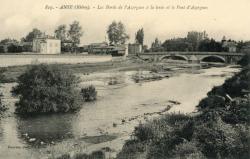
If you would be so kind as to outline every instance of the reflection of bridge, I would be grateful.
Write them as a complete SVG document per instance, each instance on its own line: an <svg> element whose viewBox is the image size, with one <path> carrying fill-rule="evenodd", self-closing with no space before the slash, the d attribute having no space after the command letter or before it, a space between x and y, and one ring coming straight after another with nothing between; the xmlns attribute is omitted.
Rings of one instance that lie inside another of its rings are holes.
<svg viewBox="0 0 250 159"><path fill-rule="evenodd" d="M163 61L167 59L180 60L185 60L189 62L221 62L226 63L233 64L240 60L243 57L244 53L237 53L219 52L151 52L147 53L140 53L139 55L142 59L146 60Z"/></svg>

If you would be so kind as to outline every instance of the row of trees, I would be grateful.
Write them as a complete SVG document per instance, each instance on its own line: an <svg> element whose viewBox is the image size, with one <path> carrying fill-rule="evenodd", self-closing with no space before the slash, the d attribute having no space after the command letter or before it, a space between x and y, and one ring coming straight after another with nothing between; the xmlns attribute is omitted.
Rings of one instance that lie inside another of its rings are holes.
<svg viewBox="0 0 250 159"><path fill-rule="evenodd" d="M54 32L55 38L60 39L61 41L61 45L63 53L64 52L75 52L77 48L80 43L80 40L83 35L82 27L78 21L72 21L74 22L68 25L70 26L68 26L64 24L60 25L56 28ZM1 41L0 42L0 52L22 52L24 46L19 44L32 43L34 38L46 36L44 35L46 34L37 28L35 28L30 32L24 37L20 39L22 40L19 42L18 40L12 39L5 39ZM128 39L129 39L129 35L126 33L126 29L124 24L123 23L119 21L120 22L113 21L107 28L107 33L109 41L111 45L125 44ZM136 41L142 44L143 44L144 35L143 30L144 29L140 29L137 34L136 39ZM6 46L8 47L3 47Z"/></svg>
<svg viewBox="0 0 250 159"><path fill-rule="evenodd" d="M248 45L248 43L246 42L241 41L237 42L233 40L229 39L230 40L226 40L225 35L220 42L212 38L209 38L207 33L204 31L205 32L190 31L192 32L188 32L186 37L180 38L167 39L162 44L157 37L153 43L152 43L151 47L151 51L197 51L206 52L204 51L211 52L215 52L228 51L228 47L223 44L227 43L231 43L234 44L237 49L238 52L241 52L244 47Z"/></svg>
<svg viewBox="0 0 250 159"><path fill-rule="evenodd" d="M22 52L22 50L23 50L21 46L20 46L18 41L14 39L6 38L8 39L4 39L0 41L0 52L10 52L15 53Z"/></svg>
<svg viewBox="0 0 250 159"><path fill-rule="evenodd" d="M223 45L224 42L234 42L237 46L237 51L241 51L242 48L248 44L242 41L237 42L232 40L226 40L225 36L221 41L217 41L212 38L209 38L207 32L189 31L186 37L181 38L167 39L162 43L157 37L154 41L151 46L151 51L210 51L214 52L227 51ZM68 26L64 24L60 25L55 29L54 33L55 37L61 40L61 46L63 52L75 52L77 48L80 43L80 40L83 35L82 27L78 21L74 21ZM127 33L125 25L120 21L114 21L109 25L108 25L106 33L108 37L109 43L111 45L117 45L124 44L128 41L129 37L128 33ZM5 39L0 42L2 46L8 43L8 47L9 52L21 52L22 50L27 50L20 47L18 47L18 41L14 39ZM35 27L34 29L21 39L21 42L32 42L34 38L43 36L45 33ZM144 43L144 29L140 28L135 34L135 43L141 44L143 47ZM0 47L0 52L4 52L6 48Z"/></svg>

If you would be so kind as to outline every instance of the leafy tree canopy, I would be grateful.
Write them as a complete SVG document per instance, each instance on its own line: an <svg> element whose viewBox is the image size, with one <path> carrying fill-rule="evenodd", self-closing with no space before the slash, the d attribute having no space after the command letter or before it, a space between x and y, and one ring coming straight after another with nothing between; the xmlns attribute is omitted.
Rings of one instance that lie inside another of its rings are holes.
<svg viewBox="0 0 250 159"><path fill-rule="evenodd" d="M126 30L124 24L122 22L118 22L114 21L108 26L107 32L109 41L110 41L110 44L125 44L125 43L129 38L128 33L127 35Z"/></svg>

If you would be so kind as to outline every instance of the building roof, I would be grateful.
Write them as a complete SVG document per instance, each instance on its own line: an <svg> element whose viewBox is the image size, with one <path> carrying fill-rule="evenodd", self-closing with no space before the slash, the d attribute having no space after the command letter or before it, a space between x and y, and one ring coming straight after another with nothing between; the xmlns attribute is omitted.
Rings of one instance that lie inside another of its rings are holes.
<svg viewBox="0 0 250 159"><path fill-rule="evenodd" d="M108 43L106 42L102 42L100 43L92 43L87 46L91 46L94 47L97 46L108 46Z"/></svg>

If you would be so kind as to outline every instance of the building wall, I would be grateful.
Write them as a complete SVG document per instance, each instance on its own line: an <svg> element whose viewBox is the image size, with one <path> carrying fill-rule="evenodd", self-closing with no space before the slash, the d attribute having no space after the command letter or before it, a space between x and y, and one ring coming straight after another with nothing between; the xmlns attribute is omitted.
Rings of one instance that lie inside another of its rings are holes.
<svg viewBox="0 0 250 159"><path fill-rule="evenodd" d="M33 47L32 51L35 52L43 54L60 54L61 52L61 41L56 39L34 39L33 42Z"/></svg>
<svg viewBox="0 0 250 159"><path fill-rule="evenodd" d="M41 39L34 39L32 45L32 52L40 52L41 46L40 47Z"/></svg>
<svg viewBox="0 0 250 159"><path fill-rule="evenodd" d="M47 53L47 45L44 41L44 43L40 43L41 48L40 49L40 53L45 54Z"/></svg>
<svg viewBox="0 0 250 159"><path fill-rule="evenodd" d="M46 42L46 50L45 54L60 54L61 50L61 41L56 39L47 39Z"/></svg>
<svg viewBox="0 0 250 159"><path fill-rule="evenodd" d="M129 44L128 47L128 54L135 54L143 52L142 51L142 46L139 44Z"/></svg>
<svg viewBox="0 0 250 159"><path fill-rule="evenodd" d="M229 52L236 52L236 50L237 48L233 46L232 46L228 48L229 50Z"/></svg>

